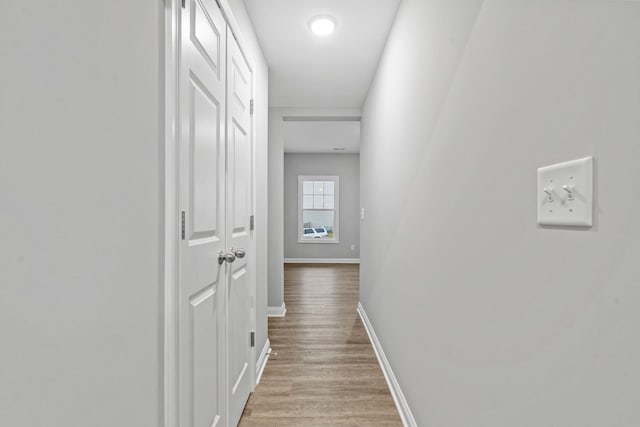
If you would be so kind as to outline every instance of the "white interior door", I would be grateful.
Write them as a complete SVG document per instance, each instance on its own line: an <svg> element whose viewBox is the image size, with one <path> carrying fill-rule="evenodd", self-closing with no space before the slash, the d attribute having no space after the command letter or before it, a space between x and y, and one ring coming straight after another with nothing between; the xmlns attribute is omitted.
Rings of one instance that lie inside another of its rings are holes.
<svg viewBox="0 0 640 427"><path fill-rule="evenodd" d="M254 255L249 253L250 243L250 221L252 197L252 175L251 171L252 159L251 129L252 125L250 107L252 88L252 74L233 36L229 31L227 58L227 143L226 151L227 159L227 239L229 247L244 252L246 256L236 259L230 266L230 272L228 292L228 324L229 424L235 426L240 418L249 395L252 389L252 355L250 339L253 302L248 260Z"/></svg>
<svg viewBox="0 0 640 427"><path fill-rule="evenodd" d="M225 264L218 265L218 252L226 248L225 201L225 121L226 69L226 23L214 0L186 0L182 14L180 92L181 124L180 147L180 206L183 217L183 226L180 250L180 278L178 291L179 353L178 369L179 383L179 426L184 427L210 427L227 425L226 413L225 308L227 277Z"/></svg>

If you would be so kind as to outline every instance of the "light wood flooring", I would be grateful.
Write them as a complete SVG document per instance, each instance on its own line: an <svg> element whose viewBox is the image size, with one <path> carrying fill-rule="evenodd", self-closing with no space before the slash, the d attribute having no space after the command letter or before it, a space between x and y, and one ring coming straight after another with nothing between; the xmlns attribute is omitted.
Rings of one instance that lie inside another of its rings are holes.
<svg viewBox="0 0 640 427"><path fill-rule="evenodd" d="M318 265L286 264L284 288L287 311L285 318L269 318L269 337L271 341L272 352L260 383L250 397L239 426L403 426L364 328L356 311L359 295L359 269L357 265Z"/></svg>

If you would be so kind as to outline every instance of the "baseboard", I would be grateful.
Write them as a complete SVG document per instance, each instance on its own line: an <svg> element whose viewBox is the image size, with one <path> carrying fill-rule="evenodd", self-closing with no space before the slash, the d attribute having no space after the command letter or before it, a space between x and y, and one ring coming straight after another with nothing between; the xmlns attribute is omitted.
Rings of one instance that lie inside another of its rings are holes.
<svg viewBox="0 0 640 427"><path fill-rule="evenodd" d="M298 264L353 264L360 264L360 259L336 258L285 258L283 263Z"/></svg>
<svg viewBox="0 0 640 427"><path fill-rule="evenodd" d="M268 308L268 317L284 317L287 311L285 303L283 302L282 306L278 307L274 307L270 306Z"/></svg>
<svg viewBox="0 0 640 427"><path fill-rule="evenodd" d="M270 341L271 340L267 339L263 348L258 358L256 365L256 385L259 384L261 378L267 363L271 351L270 345Z"/></svg>
<svg viewBox="0 0 640 427"><path fill-rule="evenodd" d="M357 311L362 321L382 370L403 424L406 427L417 427L417 424L402 391L393 371L384 353L383 349L367 316L361 303L359 301Z"/></svg>

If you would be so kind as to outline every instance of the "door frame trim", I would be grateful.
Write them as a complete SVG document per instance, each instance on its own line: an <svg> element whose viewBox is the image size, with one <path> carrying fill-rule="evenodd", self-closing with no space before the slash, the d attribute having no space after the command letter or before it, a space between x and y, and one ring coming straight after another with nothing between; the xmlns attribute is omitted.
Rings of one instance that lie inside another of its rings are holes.
<svg viewBox="0 0 640 427"><path fill-rule="evenodd" d="M164 102L164 128L164 146L162 151L163 177L161 178L164 228L161 232L163 246L162 261L162 288L163 301L160 307L164 311L159 314L162 326L160 345L158 351L161 358L159 371L159 425L166 427L178 427L179 386L178 377L178 325L177 294L179 278L179 172L178 163L180 106L179 91L180 62L181 0L164 0L164 84L160 89ZM238 25L232 14L228 0L217 0L225 20L235 37L241 52L253 76L252 81L251 98L254 99L256 78L254 65L250 58ZM256 262L255 257L256 251L255 232L250 233L251 254L255 254L250 261L250 286L253 305L251 318L249 319L251 330L256 331ZM251 169L251 212L255 215L255 117L251 116L251 148L252 152ZM255 388L257 376L256 363L249 364L252 387ZM251 357L255 363L257 354L254 346L251 350Z"/></svg>
<svg viewBox="0 0 640 427"><path fill-rule="evenodd" d="M160 386L162 398L162 426L167 427L175 427L179 426L178 417L178 341L177 297L179 265L178 218L178 162L179 100L178 91L179 85L180 29L180 7L179 0L165 0L164 11L165 60L164 65L165 78L164 91L164 137L164 227L163 292L164 302L163 324L164 328L163 339L162 382Z"/></svg>

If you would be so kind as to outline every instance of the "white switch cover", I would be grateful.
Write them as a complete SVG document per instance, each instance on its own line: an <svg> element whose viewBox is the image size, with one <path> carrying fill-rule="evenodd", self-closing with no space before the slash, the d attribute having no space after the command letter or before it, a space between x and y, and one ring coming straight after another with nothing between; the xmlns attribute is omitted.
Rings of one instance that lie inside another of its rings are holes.
<svg viewBox="0 0 640 427"><path fill-rule="evenodd" d="M593 197L593 156L585 158L544 167L538 168L537 193L537 216L538 224L543 225L592 227Z"/></svg>

